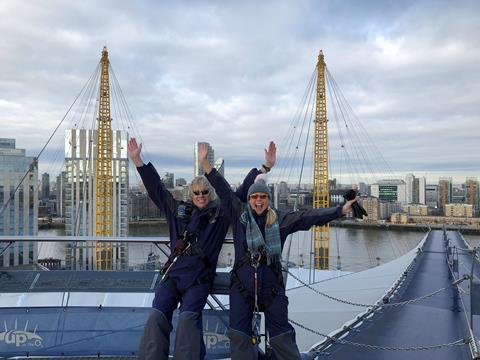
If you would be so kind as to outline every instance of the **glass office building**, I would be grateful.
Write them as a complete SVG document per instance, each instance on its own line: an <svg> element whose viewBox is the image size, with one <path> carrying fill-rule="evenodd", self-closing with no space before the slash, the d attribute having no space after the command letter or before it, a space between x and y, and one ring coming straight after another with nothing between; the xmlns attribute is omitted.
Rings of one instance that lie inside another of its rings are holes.
<svg viewBox="0 0 480 360"><path fill-rule="evenodd" d="M7 236L11 235L15 236L30 235L36 236L38 232L38 167L35 157L29 157L25 155L25 149L17 149L15 143L15 139L0 138L0 236ZM0 267L15 266L36 263L38 255L36 243L28 242L14 242L0 258Z"/></svg>

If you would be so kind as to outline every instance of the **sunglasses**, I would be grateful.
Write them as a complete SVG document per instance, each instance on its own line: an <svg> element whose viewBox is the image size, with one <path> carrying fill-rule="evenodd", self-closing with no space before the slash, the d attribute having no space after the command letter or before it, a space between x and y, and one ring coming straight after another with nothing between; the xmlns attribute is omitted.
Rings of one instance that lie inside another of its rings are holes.
<svg viewBox="0 0 480 360"><path fill-rule="evenodd" d="M250 195L250 198L255 200L258 199L258 198L263 200L267 198L269 196L265 194L253 194L255 195Z"/></svg>
<svg viewBox="0 0 480 360"><path fill-rule="evenodd" d="M193 191L193 194L197 196L202 195L207 195L209 194L209 190L207 189L205 190L197 191Z"/></svg>

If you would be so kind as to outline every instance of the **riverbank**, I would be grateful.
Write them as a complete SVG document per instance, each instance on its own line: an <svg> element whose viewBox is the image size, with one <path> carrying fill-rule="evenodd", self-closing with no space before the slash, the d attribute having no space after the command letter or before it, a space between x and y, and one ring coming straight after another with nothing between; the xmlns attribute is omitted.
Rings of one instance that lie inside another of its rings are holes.
<svg viewBox="0 0 480 360"><path fill-rule="evenodd" d="M366 228L364 229L372 228L386 230L411 231L425 232L429 229L443 229L444 224L403 224L381 223L369 223L361 221L351 220L341 220L339 221L333 221L329 224L333 227L360 228ZM476 227L471 227L459 225L449 225L445 225L447 230L452 230L459 231L464 234L476 235L480 235L480 228Z"/></svg>
<svg viewBox="0 0 480 360"><path fill-rule="evenodd" d="M434 229L443 229L444 224L432 224L428 225L424 224L403 224L381 223L370 223L362 221L344 219L330 222L330 226L334 227L355 228L373 229L388 230L409 231L426 232L429 228ZM150 219L138 221L129 221L129 227L140 228L149 228L166 225L166 219L162 218L157 219ZM445 225L447 230L457 230L464 234L475 235L480 235L480 228L476 227L471 227L463 225L449 225ZM64 222L59 219L55 219L50 223L38 227L41 229L63 229L65 226Z"/></svg>

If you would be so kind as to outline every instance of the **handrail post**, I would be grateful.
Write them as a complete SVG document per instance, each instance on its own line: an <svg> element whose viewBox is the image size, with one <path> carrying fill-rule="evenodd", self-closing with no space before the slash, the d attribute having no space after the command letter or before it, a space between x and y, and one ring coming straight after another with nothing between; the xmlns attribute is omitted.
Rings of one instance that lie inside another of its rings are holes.
<svg viewBox="0 0 480 360"><path fill-rule="evenodd" d="M473 309L474 299L473 282L474 276L473 276L475 260L476 260L476 255L477 249L475 246L472 251L472 262L470 274L470 326L473 332L474 325L473 327Z"/></svg>

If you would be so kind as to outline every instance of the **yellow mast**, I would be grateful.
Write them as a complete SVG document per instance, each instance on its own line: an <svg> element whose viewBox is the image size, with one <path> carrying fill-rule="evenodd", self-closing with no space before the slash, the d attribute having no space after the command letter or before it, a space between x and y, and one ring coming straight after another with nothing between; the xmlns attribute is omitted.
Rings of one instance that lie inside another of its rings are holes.
<svg viewBox="0 0 480 360"><path fill-rule="evenodd" d="M314 139L314 172L313 181L314 185L313 198L313 208L325 208L329 207L329 185L328 162L328 141L326 107L325 65L323 52L320 50L317 66L317 82L316 103ZM330 229L328 224L324 226L315 226L312 233L312 240L314 244L314 265L315 269L329 269L329 263Z"/></svg>
<svg viewBox="0 0 480 360"><path fill-rule="evenodd" d="M96 170L96 210L95 214L96 224L96 236L113 236L112 219L112 199L113 187L112 164L112 137L111 128L110 105L109 66L109 62L107 49L105 46L102 51L99 107L97 122L98 128L97 133ZM111 270L113 267L113 247L111 242L95 242L96 260L96 269Z"/></svg>

